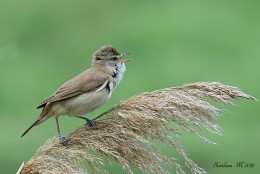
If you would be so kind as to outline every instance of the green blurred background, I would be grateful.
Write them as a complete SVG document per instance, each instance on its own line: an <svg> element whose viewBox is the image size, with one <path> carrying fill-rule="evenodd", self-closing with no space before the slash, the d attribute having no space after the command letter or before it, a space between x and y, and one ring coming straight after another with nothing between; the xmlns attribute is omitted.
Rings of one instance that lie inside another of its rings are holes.
<svg viewBox="0 0 260 174"><path fill-rule="evenodd" d="M162 88L181 85L188 82L207 81L216 81L235 86L260 99L260 0L220 0L216 1L200 0L137 1L112 1L76 0L72 1L58 0L0 0L0 144L0 174L15 173L22 162L27 160L34 154L36 149L49 138L57 134L54 120L52 119L35 128L23 138L19 138L22 133L36 118L40 111L35 109L38 104L52 93L64 82L91 66L91 57L93 52L103 45L109 44L113 45L121 52L131 52L132 63L127 64L127 70L123 80L107 104L90 115L91 118L122 100L145 91L150 91ZM229 174L260 173L260 135L259 102L242 100L235 103L240 107L221 107L231 110L233 116L223 117L217 119L224 130L222 137L206 133L211 140L215 141L219 145L211 145L203 143L195 136L185 133L182 141L186 150L191 158L210 173L220 174ZM60 118L62 134L67 134L77 127L83 124L82 120L64 117ZM216 162L233 164L240 161L256 164L254 168L214 168L212 164ZM105 166L112 173L118 174L123 172L119 166L114 164ZM161 148L171 156L177 157L184 166L183 162L173 150Z"/></svg>

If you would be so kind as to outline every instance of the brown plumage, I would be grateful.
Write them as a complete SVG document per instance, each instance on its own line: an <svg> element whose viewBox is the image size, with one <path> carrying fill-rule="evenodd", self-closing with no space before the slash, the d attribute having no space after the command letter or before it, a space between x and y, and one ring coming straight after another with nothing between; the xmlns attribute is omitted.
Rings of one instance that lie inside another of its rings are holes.
<svg viewBox="0 0 260 174"><path fill-rule="evenodd" d="M97 70L93 68L85 71L79 75L63 84L56 92L41 103L37 108L38 109L44 107L47 103L51 103L53 102L62 100L76 96L98 89L105 81L109 79L108 75L104 73L98 73L96 72Z"/></svg>
<svg viewBox="0 0 260 174"><path fill-rule="evenodd" d="M120 59L129 53L120 54L111 46L104 46L97 51L93 54L92 63L92 67L70 80L63 84L56 92L41 103L39 105L36 109L43 108L41 113L39 117L32 124L22 135L23 136L32 128L37 125L43 122L49 118L54 116L56 120L57 128L59 136L62 142L66 144L67 140L61 136L59 128L58 117L61 115L66 115L73 116L85 119L89 123L93 126L95 125L90 119L82 117L82 115L89 113L93 111L104 104L110 97L113 91L122 79L125 69L124 63L130 60L122 60Z"/></svg>

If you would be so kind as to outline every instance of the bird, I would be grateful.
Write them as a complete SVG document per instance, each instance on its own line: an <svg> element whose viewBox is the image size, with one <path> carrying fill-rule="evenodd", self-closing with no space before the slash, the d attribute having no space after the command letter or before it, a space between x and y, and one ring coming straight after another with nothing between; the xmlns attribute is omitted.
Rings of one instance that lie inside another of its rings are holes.
<svg viewBox="0 0 260 174"><path fill-rule="evenodd" d="M88 118L83 116L95 110L107 102L116 88L118 86L122 79L126 69L125 63L131 61L131 59L120 59L129 54L128 52L121 54L111 45L101 46L93 55L92 58L92 66L77 76L66 82L62 85L49 97L38 105L37 109L43 109L38 117L21 136L22 137L30 131L34 127L42 123L52 117L54 117L56 121L56 125L59 139L62 144L66 146L68 143L68 139L62 135L60 131L59 120L59 116L64 115L81 118L86 120L91 127L95 127L96 123L92 120Z"/></svg>

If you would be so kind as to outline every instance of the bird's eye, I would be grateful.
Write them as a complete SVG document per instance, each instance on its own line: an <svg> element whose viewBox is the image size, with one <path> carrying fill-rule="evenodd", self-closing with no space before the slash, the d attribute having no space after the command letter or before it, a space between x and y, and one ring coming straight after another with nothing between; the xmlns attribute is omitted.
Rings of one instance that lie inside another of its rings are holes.
<svg viewBox="0 0 260 174"><path fill-rule="evenodd" d="M113 60L116 61L117 59L117 57L114 57Z"/></svg>
<svg viewBox="0 0 260 174"><path fill-rule="evenodd" d="M97 57L96 56L96 60L101 60L101 58Z"/></svg>

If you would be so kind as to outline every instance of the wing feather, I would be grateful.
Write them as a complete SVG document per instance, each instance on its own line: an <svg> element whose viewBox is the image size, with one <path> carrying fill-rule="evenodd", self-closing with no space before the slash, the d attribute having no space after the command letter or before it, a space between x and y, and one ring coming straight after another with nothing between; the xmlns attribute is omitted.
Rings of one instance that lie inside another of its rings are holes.
<svg viewBox="0 0 260 174"><path fill-rule="evenodd" d="M70 98L89 92L97 90L100 90L100 88L104 88L108 82L109 77L104 73L98 72L94 69L92 68L85 71L79 75L68 81L61 86L56 92L41 103L40 104L37 108L38 109L43 107L48 103L50 103Z"/></svg>

